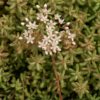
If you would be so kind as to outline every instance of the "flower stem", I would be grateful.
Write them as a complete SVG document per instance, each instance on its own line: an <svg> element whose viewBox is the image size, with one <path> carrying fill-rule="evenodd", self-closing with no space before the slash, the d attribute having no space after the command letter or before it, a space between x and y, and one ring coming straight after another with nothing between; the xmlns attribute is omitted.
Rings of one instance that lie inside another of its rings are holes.
<svg viewBox="0 0 100 100"><path fill-rule="evenodd" d="M22 89L23 100L24 100L24 81L22 79L23 91Z"/></svg>
<svg viewBox="0 0 100 100"><path fill-rule="evenodd" d="M56 68L55 63L55 54L53 55L52 56L53 68L56 78L57 83L57 87L60 99L61 100L63 100L62 97L60 89L59 81L59 77L58 79Z"/></svg>

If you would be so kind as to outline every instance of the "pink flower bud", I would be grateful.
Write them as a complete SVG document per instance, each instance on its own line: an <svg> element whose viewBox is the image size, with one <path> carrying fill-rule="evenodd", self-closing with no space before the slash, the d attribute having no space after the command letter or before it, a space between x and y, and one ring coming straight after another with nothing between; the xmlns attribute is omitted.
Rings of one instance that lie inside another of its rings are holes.
<svg viewBox="0 0 100 100"><path fill-rule="evenodd" d="M22 38L24 37L19 37L20 40L24 39Z"/></svg>
<svg viewBox="0 0 100 100"><path fill-rule="evenodd" d="M72 44L75 45L77 44L73 41Z"/></svg>
<svg viewBox="0 0 100 100"><path fill-rule="evenodd" d="M29 19L27 18L25 18L26 22L29 22Z"/></svg>
<svg viewBox="0 0 100 100"><path fill-rule="evenodd" d="M44 8L47 8L47 4L44 4Z"/></svg>
<svg viewBox="0 0 100 100"><path fill-rule="evenodd" d="M35 6L39 9L40 9L40 6L38 5Z"/></svg>
<svg viewBox="0 0 100 100"><path fill-rule="evenodd" d="M65 27L65 30L69 29L69 27Z"/></svg>
<svg viewBox="0 0 100 100"><path fill-rule="evenodd" d="M66 24L67 26L70 25L70 22L67 22Z"/></svg>
<svg viewBox="0 0 100 100"><path fill-rule="evenodd" d="M24 26L26 24L23 22L21 22L21 25Z"/></svg>
<svg viewBox="0 0 100 100"><path fill-rule="evenodd" d="M57 34L58 32L59 31L54 31L54 34Z"/></svg>

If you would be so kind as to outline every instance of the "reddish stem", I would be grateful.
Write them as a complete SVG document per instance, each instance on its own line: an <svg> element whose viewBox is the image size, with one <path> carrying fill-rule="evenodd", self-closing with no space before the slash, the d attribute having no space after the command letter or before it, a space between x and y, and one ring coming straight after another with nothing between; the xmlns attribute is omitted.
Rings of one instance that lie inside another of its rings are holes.
<svg viewBox="0 0 100 100"><path fill-rule="evenodd" d="M23 91L22 89L23 100L24 100L24 81L22 79Z"/></svg>
<svg viewBox="0 0 100 100"><path fill-rule="evenodd" d="M63 100L62 97L60 89L59 80L57 74L55 63L55 55L56 54L52 55L52 59L54 72L56 77L57 85L59 95L60 99L61 100Z"/></svg>

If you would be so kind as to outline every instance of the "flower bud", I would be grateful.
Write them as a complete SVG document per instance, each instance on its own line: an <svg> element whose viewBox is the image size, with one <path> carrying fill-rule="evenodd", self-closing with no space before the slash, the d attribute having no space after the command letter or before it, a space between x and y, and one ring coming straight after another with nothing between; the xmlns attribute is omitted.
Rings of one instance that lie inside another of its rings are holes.
<svg viewBox="0 0 100 100"><path fill-rule="evenodd" d="M69 27L65 27L65 30L69 29Z"/></svg>
<svg viewBox="0 0 100 100"><path fill-rule="evenodd" d="M58 32L59 31L54 31L54 34L57 34Z"/></svg>
<svg viewBox="0 0 100 100"><path fill-rule="evenodd" d="M47 8L47 4L44 4L44 8Z"/></svg>
<svg viewBox="0 0 100 100"><path fill-rule="evenodd" d="M24 39L22 38L24 37L19 37L20 40Z"/></svg>
<svg viewBox="0 0 100 100"><path fill-rule="evenodd" d="M21 22L21 25L24 26L26 24L23 22Z"/></svg>
<svg viewBox="0 0 100 100"><path fill-rule="evenodd" d="M67 26L70 25L70 22L67 22L66 24Z"/></svg>
<svg viewBox="0 0 100 100"><path fill-rule="evenodd" d="M26 22L29 22L29 19L27 18L25 18Z"/></svg>
<svg viewBox="0 0 100 100"><path fill-rule="evenodd" d="M39 9L40 9L40 6L38 5L35 6Z"/></svg>
<svg viewBox="0 0 100 100"><path fill-rule="evenodd" d="M73 40L72 43L73 45L77 45L76 44Z"/></svg>

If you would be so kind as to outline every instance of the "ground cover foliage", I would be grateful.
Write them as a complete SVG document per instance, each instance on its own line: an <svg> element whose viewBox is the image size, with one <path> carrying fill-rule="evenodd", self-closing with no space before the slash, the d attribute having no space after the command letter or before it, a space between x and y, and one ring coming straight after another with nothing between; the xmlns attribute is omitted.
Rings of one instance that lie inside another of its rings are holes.
<svg viewBox="0 0 100 100"><path fill-rule="evenodd" d="M46 3L51 10L52 14L57 14L57 13L61 15L65 22L70 22L69 26L71 33L74 33L76 35L74 40L76 45L66 44L68 38L64 35L60 45L61 50L55 54L55 62L56 66L57 74L59 78L59 81L61 92L63 99L65 98L69 100L100 100L100 28L100 0L0 0L0 100L56 100L60 100L59 95L57 91L56 79L54 74L52 60L50 55L46 55L42 49L37 47L38 40L41 36L41 33L45 34L42 25L36 30L36 42L32 44L25 41L27 40L20 40L19 38L26 28L21 25L21 22L25 22L25 18L27 18L31 21L34 22L36 19L38 11L36 5L40 5L43 8L44 3L45 5ZM40 21L37 21L38 26L39 25ZM63 24L61 27L64 28ZM49 18L53 19L52 17Z"/></svg>

